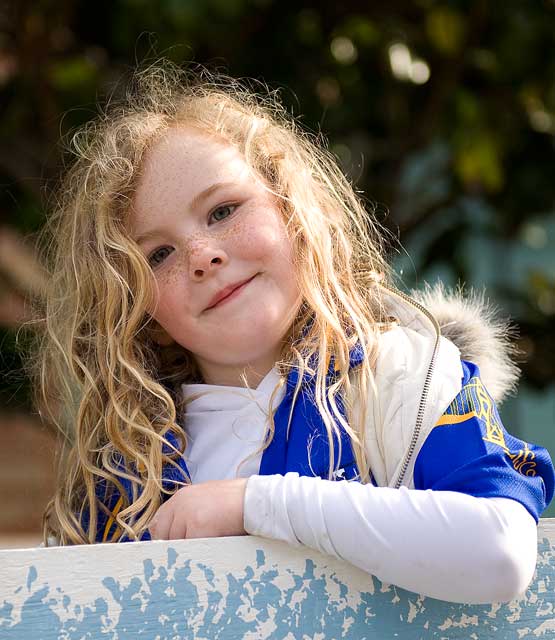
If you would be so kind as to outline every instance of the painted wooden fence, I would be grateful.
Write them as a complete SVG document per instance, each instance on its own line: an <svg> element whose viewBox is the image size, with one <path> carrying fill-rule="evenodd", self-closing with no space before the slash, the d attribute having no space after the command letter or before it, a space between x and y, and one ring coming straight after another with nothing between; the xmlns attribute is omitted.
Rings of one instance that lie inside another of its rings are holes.
<svg viewBox="0 0 555 640"><path fill-rule="evenodd" d="M539 555L535 580L521 598L508 603L476 606L458 605L420 596L383 583L345 563L306 549L293 549L281 543L251 537L37 549L0 550L0 639L5 640L68 640L106 638L115 640L203 638L210 639L365 639L502 639L555 638L555 519L545 519L539 526Z"/></svg>

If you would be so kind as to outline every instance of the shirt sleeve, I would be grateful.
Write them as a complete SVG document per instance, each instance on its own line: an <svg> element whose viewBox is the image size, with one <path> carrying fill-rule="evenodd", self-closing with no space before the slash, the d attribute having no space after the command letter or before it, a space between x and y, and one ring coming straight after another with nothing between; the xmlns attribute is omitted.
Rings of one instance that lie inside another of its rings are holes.
<svg viewBox="0 0 555 640"><path fill-rule="evenodd" d="M119 541L122 533L121 529L116 522L116 517L123 507L124 501L120 493L113 484L108 485L104 479L98 479L96 486L97 513L96 524L96 529L94 532L94 543L114 542ZM90 513L89 509L84 507L80 514L76 514L80 519L84 531L88 534L91 525L90 520Z"/></svg>
<svg viewBox="0 0 555 640"><path fill-rule="evenodd" d="M102 479L97 485L96 492L97 498L106 508L108 513L99 507L98 512L95 542L99 543L112 542L128 542L132 540L117 523L116 518L126 502L114 484L108 484ZM183 458L179 457L175 464L165 463L162 472L162 487L172 493L188 481L188 471ZM120 476L119 480L130 502L140 489L134 491L131 481L126 477ZM179 444L176 438L171 432L166 435L167 444L163 444L163 453L170 454L176 450ZM150 532L146 529L141 534L139 540L144 541L151 540ZM125 471L125 466L121 460L115 464L121 471ZM86 513L83 519L84 526L88 529L88 514ZM169 494L163 492L162 501L168 500Z"/></svg>
<svg viewBox="0 0 555 640"><path fill-rule="evenodd" d="M250 476L245 496L244 522L247 533L287 542L293 545L303 544L319 551L342 559L382 580L424 595L454 602L481 603L508 601L522 594L532 578L536 564L537 534L534 520L520 503L503 498L478 498L458 492L379 487L346 481L336 482L314 477L299 477L296 472L284 475Z"/></svg>
<svg viewBox="0 0 555 640"><path fill-rule="evenodd" d="M108 514L99 508L97 518L96 543L114 542L119 541L122 537L122 531L116 521L117 514L123 509L124 504L124 500L122 496L113 486L111 490L107 489L104 482L97 488L97 495L99 499L108 510ZM127 541L125 535L123 541Z"/></svg>
<svg viewBox="0 0 555 640"><path fill-rule="evenodd" d="M555 476L552 462L546 449L523 441L511 435L505 430L494 402L481 381L478 367L470 362L462 361L463 371L462 389L441 417L426 440L419 453L415 464L414 479L415 488L459 492L478 497L497 497L510 498L522 504L537 522L541 514L553 497Z"/></svg>

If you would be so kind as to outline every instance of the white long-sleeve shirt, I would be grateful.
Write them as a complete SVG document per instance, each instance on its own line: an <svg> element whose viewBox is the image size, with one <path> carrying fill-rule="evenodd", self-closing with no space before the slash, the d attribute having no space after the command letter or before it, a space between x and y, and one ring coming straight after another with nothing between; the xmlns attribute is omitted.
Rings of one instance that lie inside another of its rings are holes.
<svg viewBox="0 0 555 640"><path fill-rule="evenodd" d="M293 474L266 476L257 475L268 413L280 403L283 394L276 394L273 408L269 406L270 396L278 380L277 372L273 369L255 390L213 385L182 385L187 402L185 423L188 437L185 459L193 482L249 476L244 505L244 522L247 533L285 541L294 545L302 544L345 560L382 580L428 596L460 602L475 603L509 600L522 592L531 580L536 562L536 529L534 520L521 504L506 498L476 498L462 493L372 486L351 482L335 482Z"/></svg>

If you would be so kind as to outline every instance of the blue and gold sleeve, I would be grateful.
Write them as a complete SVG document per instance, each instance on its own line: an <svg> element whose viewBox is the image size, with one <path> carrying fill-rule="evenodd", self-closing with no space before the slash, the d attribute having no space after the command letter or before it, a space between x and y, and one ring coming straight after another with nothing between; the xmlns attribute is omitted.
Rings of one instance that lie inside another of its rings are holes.
<svg viewBox="0 0 555 640"><path fill-rule="evenodd" d="M116 519L117 514L122 510L124 501L120 494L114 489L108 489L104 480L99 480L96 485L97 513L96 531L94 533L94 542L97 543L120 541L121 529L117 524ZM79 515L84 532L88 532L91 525L89 508L85 508Z"/></svg>
<svg viewBox="0 0 555 640"><path fill-rule="evenodd" d="M98 501L104 505L108 513L99 507L97 514L96 543L105 543L123 541L127 541L126 536L122 536L122 529L117 523L116 518L119 513L124 507L125 502L123 497L116 488L112 485L108 488L103 480L97 486L96 492ZM123 483L125 489L127 489L125 481Z"/></svg>
<svg viewBox="0 0 555 640"><path fill-rule="evenodd" d="M108 508L109 515L103 513L99 520L97 530L97 542L101 543L123 541L128 541L127 536L123 535L122 529L117 523L116 518L119 513L124 507L124 498L117 491L113 491L109 498L105 496L103 502Z"/></svg>
<svg viewBox="0 0 555 640"><path fill-rule="evenodd" d="M97 486L97 498L106 508L108 513L99 509L96 536L96 543L115 542L129 542L130 538L117 523L116 518L126 503L130 503L134 494L131 482L128 478L119 477L120 482L128 498L126 502L114 485L107 489L105 481L100 481ZM162 469L162 485L165 490L171 493L162 493L162 501L167 500L171 494L186 483L189 479L188 471L184 460L181 456L174 465L168 463ZM170 445L164 445L163 452L170 455L177 448L178 443L174 435L170 433L165 436ZM140 541L146 541L151 539L148 529L141 532ZM121 461L117 464L123 471L125 467Z"/></svg>
<svg viewBox="0 0 555 640"><path fill-rule="evenodd" d="M477 497L501 497L514 499L522 504L537 521L553 497L555 477L552 461L546 449L514 437L505 430L494 402L481 381L478 367L470 362L462 361L463 372L462 389L433 428L419 453L415 464L414 477L415 488L461 492Z"/></svg>

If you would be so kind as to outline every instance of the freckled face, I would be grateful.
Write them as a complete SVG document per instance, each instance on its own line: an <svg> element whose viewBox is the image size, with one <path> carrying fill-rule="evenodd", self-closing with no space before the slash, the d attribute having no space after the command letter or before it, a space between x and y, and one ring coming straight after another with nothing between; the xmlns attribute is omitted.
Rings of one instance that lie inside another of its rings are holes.
<svg viewBox="0 0 555 640"><path fill-rule="evenodd" d="M266 191L260 179L254 175L241 154L230 145L190 128L176 128L169 131L147 154L131 217L131 231L152 267L158 290L156 307L153 317L171 338L194 355L206 381L215 384L240 384L239 376L244 367L252 371L254 383L269 371L277 359L282 340L299 308L300 298L292 260L292 248L274 197Z"/></svg>

